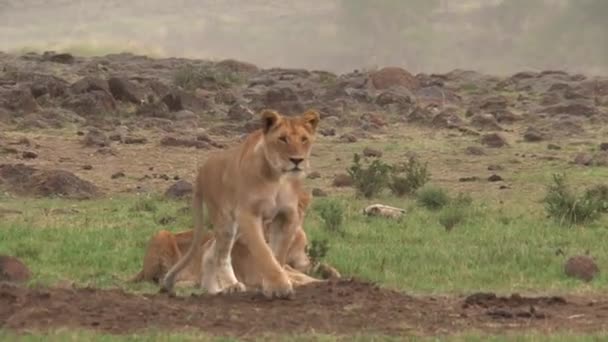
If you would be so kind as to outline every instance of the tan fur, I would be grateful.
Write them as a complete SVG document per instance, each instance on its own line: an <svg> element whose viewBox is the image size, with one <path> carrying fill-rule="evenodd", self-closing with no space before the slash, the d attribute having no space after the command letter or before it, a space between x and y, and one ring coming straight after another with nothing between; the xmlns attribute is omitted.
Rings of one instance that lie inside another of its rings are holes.
<svg viewBox="0 0 608 342"><path fill-rule="evenodd" d="M319 120L319 114L311 110L297 116L286 117L273 110L263 110L261 114L262 128L254 132L238 145L230 149L211 154L198 170L192 202L195 226L192 242L187 252L166 274L161 285L161 291L171 292L177 275L200 250L203 233L203 202L213 225L214 239L209 242L208 248L203 254L201 287L212 294L246 290L244 284L237 279L231 261L233 247L236 241L245 246L250 259L261 279L263 293L268 297L286 298L294 295L293 287L285 268L289 247L295 235L299 222L297 213L298 193L296 188L309 167L309 158ZM268 243L265 238L264 222L268 222Z"/></svg>
<svg viewBox="0 0 608 342"><path fill-rule="evenodd" d="M190 230L174 233L166 230L162 230L150 238L144 257L142 270L128 281L135 282L148 281L158 283L166 273L183 255L192 241L194 231ZM298 213L300 222L289 250L287 264L290 268L288 275L293 284L302 285L320 280L305 275L311 268L310 260L306 252L308 241L302 225L304 216L312 198L309 192L299 189ZM245 246L237 241L232 250L231 258L236 278L248 287L261 287L261 280L254 264ZM198 285L204 271L201 266L201 257L209 246L207 242L214 238L210 232L206 232L203 236L201 248L194 258L176 277L176 285L181 286L191 286ZM269 221L264 225L267 236L269 232Z"/></svg>

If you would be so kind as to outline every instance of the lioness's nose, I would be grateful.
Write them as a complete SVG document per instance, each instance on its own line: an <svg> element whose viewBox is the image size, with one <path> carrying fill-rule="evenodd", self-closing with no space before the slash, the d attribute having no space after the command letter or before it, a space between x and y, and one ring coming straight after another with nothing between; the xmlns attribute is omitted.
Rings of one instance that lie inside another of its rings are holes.
<svg viewBox="0 0 608 342"><path fill-rule="evenodd" d="M290 158L290 161L294 163L296 166L301 163L304 159L302 158Z"/></svg>

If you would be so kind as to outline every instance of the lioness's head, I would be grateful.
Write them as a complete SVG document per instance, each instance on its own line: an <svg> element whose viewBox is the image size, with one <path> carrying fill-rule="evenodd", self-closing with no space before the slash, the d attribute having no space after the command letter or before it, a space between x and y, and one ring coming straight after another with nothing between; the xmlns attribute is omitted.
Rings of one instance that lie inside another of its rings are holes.
<svg viewBox="0 0 608 342"><path fill-rule="evenodd" d="M262 122L262 128L264 136L264 142L263 146L266 158L274 169L285 175L297 177L303 177L309 169L309 159L312 145L314 141L317 126L320 118L318 112L309 110L298 116L291 117L283 116L273 110L264 110L261 112Z"/></svg>

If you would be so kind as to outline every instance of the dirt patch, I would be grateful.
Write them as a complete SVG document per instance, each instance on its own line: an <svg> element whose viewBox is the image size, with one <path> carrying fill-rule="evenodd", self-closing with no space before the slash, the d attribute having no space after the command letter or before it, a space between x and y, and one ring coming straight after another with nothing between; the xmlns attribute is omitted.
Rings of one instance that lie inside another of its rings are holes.
<svg viewBox="0 0 608 342"><path fill-rule="evenodd" d="M249 293L221 296L196 295L172 298L157 294L140 295L127 293L122 290L102 290L90 288L70 289L43 288L35 289L0 285L0 327L19 331L65 327L91 329L111 333L128 333L152 327L165 330L190 328L199 329L210 334L249 337L270 333L288 334L312 332L334 334L381 333L392 335L413 334L446 334L475 329L488 332L517 331L524 329L534 329L546 332L561 330L585 332L599 331L608 327L608 298L546 297L531 298L515 295L504 297L481 293L464 298L448 297L413 297L355 280L342 280L319 284L315 284L299 288L294 300L269 301L257 294Z"/></svg>
<svg viewBox="0 0 608 342"><path fill-rule="evenodd" d="M2 164L0 167L0 186L15 194L29 196L58 196L71 199L88 199L97 197L101 195L101 191L92 183L78 177L69 171L54 169L47 170L39 169L23 164Z"/></svg>

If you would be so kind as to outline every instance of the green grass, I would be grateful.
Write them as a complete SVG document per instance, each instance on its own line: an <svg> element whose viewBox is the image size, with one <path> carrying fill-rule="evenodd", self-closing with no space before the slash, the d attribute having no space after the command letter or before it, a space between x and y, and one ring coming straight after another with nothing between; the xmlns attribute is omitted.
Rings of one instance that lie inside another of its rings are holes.
<svg viewBox="0 0 608 342"><path fill-rule="evenodd" d="M336 198L344 209L343 234L336 234L326 229L318 211L310 210L305 225L311 240L328 240L331 245L325 259L346 275L354 275L411 293L457 293L485 290L501 292L520 291L525 292L587 290L599 290L606 287L608 279L604 273L587 285L566 277L562 270L564 257L555 253L559 248L569 256L589 250L601 265L608 260L608 251L604 243L608 238L608 230L603 227L605 219L585 229L567 229L548 219L499 207L487 206L475 200L465 222L448 231L441 224L441 211L431 211L418 206L414 199L387 199L386 203L406 208L408 212L400 221L362 216L361 209L370 202L346 195ZM191 216L181 211L188 203L168 201L155 197L123 197L90 202L75 202L60 200L20 200L0 199L0 206L22 210L24 214L6 216L0 223L0 252L19 256L32 268L35 283L50 284L67 279L82 283L103 287L119 285L134 289L157 289L143 285L127 286L122 281L139 270L144 249L150 236L159 229L181 230L191 227Z"/></svg>

